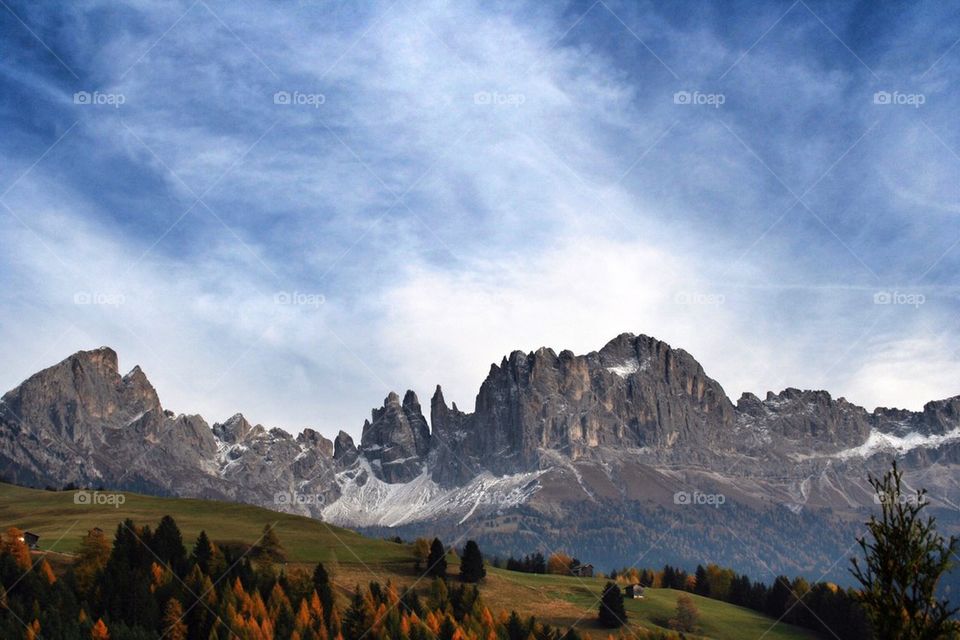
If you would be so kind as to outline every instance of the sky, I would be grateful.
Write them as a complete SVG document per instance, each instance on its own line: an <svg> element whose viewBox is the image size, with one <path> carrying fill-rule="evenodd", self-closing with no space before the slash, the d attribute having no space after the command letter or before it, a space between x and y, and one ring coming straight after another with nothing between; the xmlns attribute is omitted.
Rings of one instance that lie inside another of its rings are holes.
<svg viewBox="0 0 960 640"><path fill-rule="evenodd" d="M237 412L269 427L359 433L363 421L391 390L414 389L426 407L437 383L448 400L469 411L491 364L515 349L596 350L622 332L652 335L693 354L732 397L788 387L823 389L861 405L920 409L926 401L960 394L960 120L959 2L502 2L388 0L384 2L187 0L183 2L0 0L0 387L6 389L75 352L108 344L118 351L122 370L141 365L168 409L220 421Z"/></svg>

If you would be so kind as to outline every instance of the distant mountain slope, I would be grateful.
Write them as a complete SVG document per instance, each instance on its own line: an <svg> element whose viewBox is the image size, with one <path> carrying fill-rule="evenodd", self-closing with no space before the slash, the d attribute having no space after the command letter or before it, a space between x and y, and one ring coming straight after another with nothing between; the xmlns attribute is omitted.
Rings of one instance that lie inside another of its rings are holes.
<svg viewBox="0 0 960 640"><path fill-rule="evenodd" d="M415 393L390 393L364 424L359 446L343 431L332 441L309 429L295 437L281 430L252 425L240 414L211 427L202 417L165 412L155 390L139 367L121 376L116 352L108 348L80 352L32 376L0 399L0 471L6 479L34 486L104 486L163 495L192 496L246 502L379 532L400 527L405 533L471 531L502 553L558 548L611 566L627 563L637 548L651 546L651 558L682 564L707 560L751 570L847 577L836 566L868 510L875 506L865 478L899 457L911 484L927 487L946 527L955 527L960 436L960 397L928 403L922 412L880 408L871 412L824 392L789 389L761 398L745 393L735 405L690 354L650 337L622 334L597 351L584 355L544 348L532 353L514 352L490 369L469 415L448 404L439 386L431 399L428 420ZM675 532L669 549L655 544L663 530Z"/></svg>

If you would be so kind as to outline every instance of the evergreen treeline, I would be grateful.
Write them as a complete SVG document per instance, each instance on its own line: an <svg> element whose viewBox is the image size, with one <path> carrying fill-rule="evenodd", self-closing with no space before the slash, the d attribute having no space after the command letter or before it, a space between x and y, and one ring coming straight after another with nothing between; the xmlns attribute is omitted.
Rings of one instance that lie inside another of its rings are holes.
<svg viewBox="0 0 960 640"><path fill-rule="evenodd" d="M202 531L189 551L173 518L166 515L154 529L128 520L117 527L112 542L104 532L94 528L84 537L78 557L65 571L55 573L43 555L35 560L17 528L6 531L0 544L0 638L35 640L369 640L465 640L472 638L507 640L579 640L575 630L563 631L513 613L495 615L482 603L477 587L469 582L483 579L483 559L475 543L467 548L466 582L448 584L442 577L433 578L428 595L398 590L390 581L355 588L347 606L336 606L330 572L320 563L311 571L285 571L283 546L272 527L268 527L255 547L214 542Z"/></svg>
<svg viewBox="0 0 960 640"><path fill-rule="evenodd" d="M516 559L511 556L506 562L505 568L509 570L528 573L541 574L545 574L547 571L546 559L542 553L536 552L537 553L525 555L522 559Z"/></svg>
<svg viewBox="0 0 960 640"><path fill-rule="evenodd" d="M873 637L863 608L856 598L856 590L842 588L827 582L812 584L802 577L792 579L779 575L770 586L729 569L710 564L698 566L692 575L679 568L667 565L660 571L631 568L612 572L610 577L620 583L681 590L754 610L778 620L813 630L826 637L838 637L842 640L861 640Z"/></svg>

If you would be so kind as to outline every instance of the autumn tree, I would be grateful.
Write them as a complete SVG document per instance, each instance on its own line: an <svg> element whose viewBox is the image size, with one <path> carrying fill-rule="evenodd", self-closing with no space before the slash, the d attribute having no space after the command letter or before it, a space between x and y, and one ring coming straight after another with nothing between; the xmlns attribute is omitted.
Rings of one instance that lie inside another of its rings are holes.
<svg viewBox="0 0 960 640"><path fill-rule="evenodd" d="M686 633L694 631L699 619L699 613L691 596L682 592L677 596L675 615L669 622L671 628Z"/></svg>
<svg viewBox="0 0 960 640"><path fill-rule="evenodd" d="M3 538L2 545L2 552L11 556L15 561L18 567L24 570L31 568L32 562L29 549L27 545L24 541L24 535L23 531L15 527L10 527Z"/></svg>
<svg viewBox="0 0 960 640"><path fill-rule="evenodd" d="M622 626L626 623L627 617L623 601L623 597L619 586L613 582L607 582L602 594L598 615L598 622L603 626L609 628L618 628Z"/></svg>
<svg viewBox="0 0 960 640"><path fill-rule="evenodd" d="M42 576L48 585L51 585L55 583L57 579L50 565L44 557L37 569L38 573Z"/></svg>
<svg viewBox="0 0 960 640"><path fill-rule="evenodd" d="M98 619L91 629L91 640L110 640L110 634L107 626L102 619Z"/></svg>
<svg viewBox="0 0 960 640"><path fill-rule="evenodd" d="M415 569L418 573L421 571L423 563L427 561L430 551L430 541L425 538L417 538L413 544L413 555L416 562Z"/></svg>
<svg viewBox="0 0 960 640"><path fill-rule="evenodd" d="M101 529L90 529L80 542L80 551L77 555L77 559L73 566L78 578L83 575L92 579L93 575L105 567L110 557L110 541Z"/></svg>
<svg viewBox="0 0 960 640"><path fill-rule="evenodd" d="M188 629L183 620L184 615L181 603L175 598L170 598L166 605L163 620L164 636L165 640L187 640Z"/></svg>
<svg viewBox="0 0 960 640"><path fill-rule="evenodd" d="M469 540L465 546L460 566L460 579L465 582L476 583L485 577L486 573L482 554L477 543L473 540Z"/></svg>
<svg viewBox="0 0 960 640"><path fill-rule="evenodd" d="M947 540L937 532L935 518L922 516L927 504L926 489L904 494L901 472L894 461L892 469L881 478L869 478L881 505L880 517L872 516L867 524L869 536L857 538L864 556L862 564L858 558L852 559L851 572L861 585L859 596L879 640L897 639L914 640L947 637L959 630L960 626L953 618L960 608L952 607L947 599L937 599L938 582L952 566L951 557L958 551L958 539L952 536Z"/></svg>
<svg viewBox="0 0 960 640"><path fill-rule="evenodd" d="M562 575L570 575L572 567L573 559L568 555L562 552L558 552L550 555L547 561L547 572L551 574Z"/></svg>

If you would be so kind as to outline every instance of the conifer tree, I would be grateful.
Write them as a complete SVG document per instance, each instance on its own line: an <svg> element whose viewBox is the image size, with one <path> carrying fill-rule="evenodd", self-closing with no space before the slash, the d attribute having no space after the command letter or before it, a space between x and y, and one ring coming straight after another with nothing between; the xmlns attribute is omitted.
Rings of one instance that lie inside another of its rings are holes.
<svg viewBox="0 0 960 640"><path fill-rule="evenodd" d="M444 547L442 543L438 538L434 538L431 544L430 551L427 561L426 575L443 579L446 579L447 565L446 556Z"/></svg>
<svg viewBox="0 0 960 640"><path fill-rule="evenodd" d="M200 531L191 555L192 559L200 568L203 573L210 574L210 566L213 556L213 546L208 537L204 529Z"/></svg>
<svg viewBox="0 0 960 640"><path fill-rule="evenodd" d="M960 609L951 606L948 600L936 597L939 580L950 569L960 541L952 536L947 540L936 531L936 520L932 517L922 517L927 504L926 490L919 490L911 494L904 494L901 472L894 461L892 469L879 479L871 477L870 481L881 504L881 517L872 516L867 524L870 536L858 538L864 557L862 564L856 557L852 561L851 572L861 585L859 596L879 640L903 639L908 640L948 637L960 630L960 625L952 618Z"/></svg>
<svg viewBox="0 0 960 640"><path fill-rule="evenodd" d="M264 526L263 533L255 549L257 559L263 563L277 563L286 561L286 553L277 535L274 527L268 524Z"/></svg>
<svg viewBox="0 0 960 640"><path fill-rule="evenodd" d="M478 545L474 540L469 540L465 546L460 566L460 577L463 582L476 583L486 576L486 572L484 566L483 557Z"/></svg>
<svg viewBox="0 0 960 640"><path fill-rule="evenodd" d="M162 518L153 535L150 546L156 555L164 562L170 566L173 571L179 575L183 575L187 565L187 553L182 539L182 535L174 519L167 515Z"/></svg>
<svg viewBox="0 0 960 640"><path fill-rule="evenodd" d="M624 606L622 593L618 585L612 582L607 582L604 588L598 614L598 622L603 626L607 628L618 628L624 625L627 619L627 615Z"/></svg>
<svg viewBox="0 0 960 640"><path fill-rule="evenodd" d="M330 618L333 611L334 597L328 573L322 563L318 563L313 573L312 581L314 589L318 597L323 610L324 625L329 629L330 623Z"/></svg>

